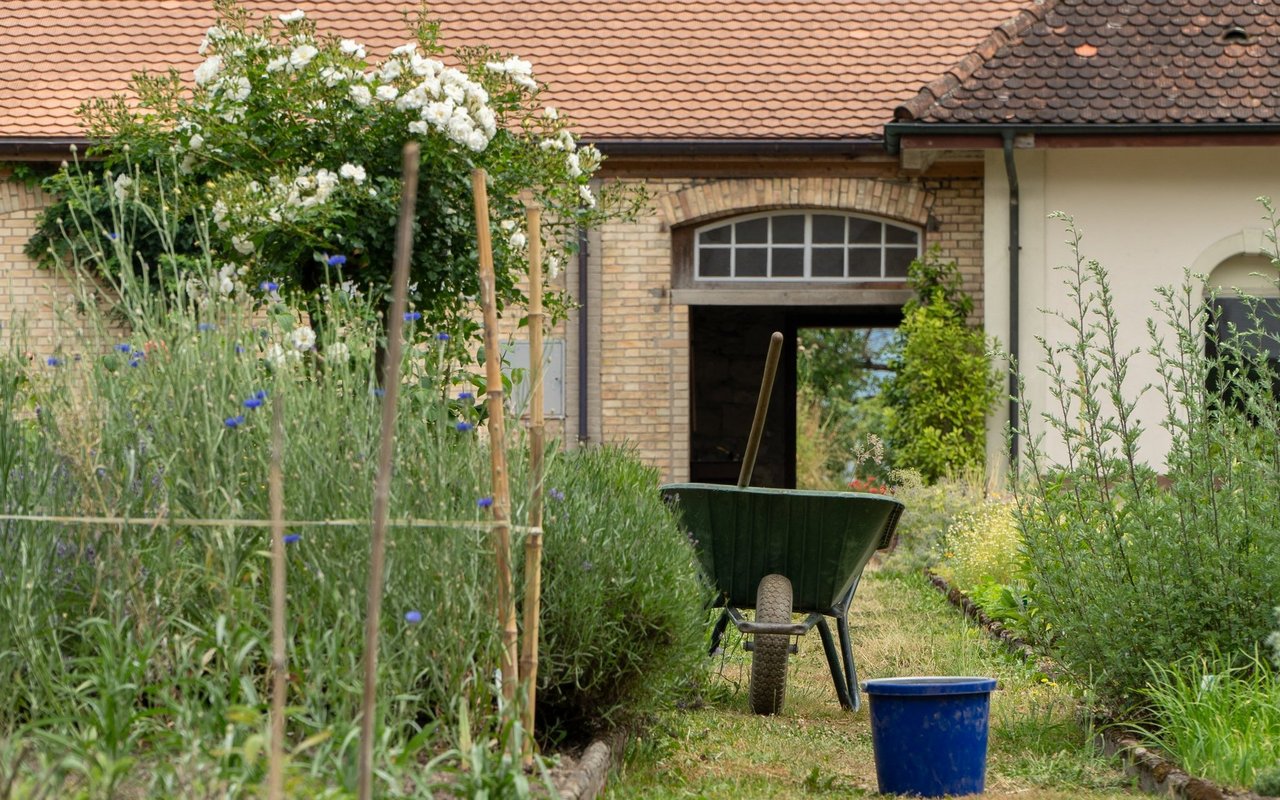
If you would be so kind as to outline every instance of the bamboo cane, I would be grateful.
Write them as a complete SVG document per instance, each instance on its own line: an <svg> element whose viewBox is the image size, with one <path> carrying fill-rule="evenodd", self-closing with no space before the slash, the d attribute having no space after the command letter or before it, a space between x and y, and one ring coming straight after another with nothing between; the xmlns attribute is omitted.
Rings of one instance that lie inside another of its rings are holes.
<svg viewBox="0 0 1280 800"><path fill-rule="evenodd" d="M400 213L397 232L385 371L385 392L382 405L379 458L375 482L365 634L364 673L361 725L361 744L358 771L358 800L372 800L372 762L376 705L377 662L385 554L385 539L394 451L394 436L401 363L404 319L414 223L420 152L419 143L409 142L404 146Z"/></svg>
<svg viewBox="0 0 1280 800"><path fill-rule="evenodd" d="M543 396L543 337L541 221L541 208L531 204L526 209L528 246L530 366L531 399L530 408L530 463L531 481L529 530L525 543L525 581L523 645L520 666L521 680L525 687L523 718L525 733L522 758L526 767L532 766L539 648L543 506L543 463L545 426Z"/></svg>
<svg viewBox="0 0 1280 800"><path fill-rule="evenodd" d="M496 555L498 618L502 644L501 676L503 698L509 702L514 700L517 683L518 635L511 566L510 499L505 446L504 395L500 364L495 282L485 170L478 168L472 171L472 185L475 204L480 276L480 296L483 314L484 341L493 493L492 509L495 525L492 531L492 540Z"/></svg>
<svg viewBox="0 0 1280 800"><path fill-rule="evenodd" d="M271 576L272 600L272 686L268 792L269 800L284 800L284 756L285 714L287 682L286 623L286 562L285 555L282 462L283 457L282 402L278 393L272 393L272 443L269 482L269 500L272 519L271 546L272 572Z"/></svg>
<svg viewBox="0 0 1280 800"><path fill-rule="evenodd" d="M766 418L784 337L781 332L774 332L771 337L756 408L743 461L737 486L743 488L749 485L755 464Z"/></svg>

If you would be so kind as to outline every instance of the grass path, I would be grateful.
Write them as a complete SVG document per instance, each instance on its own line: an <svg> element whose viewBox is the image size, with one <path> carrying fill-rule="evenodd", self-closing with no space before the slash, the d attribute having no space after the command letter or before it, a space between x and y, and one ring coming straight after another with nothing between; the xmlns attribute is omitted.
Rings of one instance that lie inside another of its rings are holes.
<svg viewBox="0 0 1280 800"><path fill-rule="evenodd" d="M851 714L840 710L816 631L801 641L800 654L792 657L785 712L777 717L756 717L748 711L746 692L750 658L736 637L726 637L725 655L715 659L703 707L666 714L630 745L621 771L611 777L606 798L772 798L876 795L876 781L867 709ZM1114 764L1093 752L1071 693L1020 662L967 622L920 576L868 571L853 603L851 626L860 679L906 675L986 675L999 678L999 689L993 693L986 797L1054 800L1072 798L1102 799L1140 796Z"/></svg>

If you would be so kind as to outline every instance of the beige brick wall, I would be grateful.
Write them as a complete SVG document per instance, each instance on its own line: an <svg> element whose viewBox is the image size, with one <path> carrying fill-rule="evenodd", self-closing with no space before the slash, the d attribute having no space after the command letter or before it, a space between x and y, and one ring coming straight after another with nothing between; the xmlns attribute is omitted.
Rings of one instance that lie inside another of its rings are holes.
<svg viewBox="0 0 1280 800"><path fill-rule="evenodd" d="M962 270L965 289L975 296L977 318L981 319L982 178L970 177L915 179L848 177L787 177L736 179L627 179L643 186L652 198L649 210L633 222L606 224L592 243L589 303L593 353L586 383L595 404L588 425L591 441L630 442L644 459L660 468L666 480L687 480L689 467L689 307L672 301L672 227L771 208L834 208L909 222L926 228L926 243L941 245L944 258L954 258Z"/></svg>
<svg viewBox="0 0 1280 800"><path fill-rule="evenodd" d="M0 322L4 327L0 334L0 347L9 348L14 332L25 326L24 347L35 357L46 358L69 333L60 322L55 309L64 306L72 290L70 285L51 272L36 266L23 252L34 227L35 220L47 200L41 191L16 181L6 180L0 174Z"/></svg>

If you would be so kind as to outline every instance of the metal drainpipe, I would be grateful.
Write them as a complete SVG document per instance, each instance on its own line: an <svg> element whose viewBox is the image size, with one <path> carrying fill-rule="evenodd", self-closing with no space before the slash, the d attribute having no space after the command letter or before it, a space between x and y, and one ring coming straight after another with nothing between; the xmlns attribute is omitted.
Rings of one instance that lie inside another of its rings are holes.
<svg viewBox="0 0 1280 800"><path fill-rule="evenodd" d="M589 341L588 230L581 225L578 229L578 299L580 303L578 333L578 443L586 443L589 439L588 417L589 399L588 353Z"/></svg>
<svg viewBox="0 0 1280 800"><path fill-rule="evenodd" d="M1019 269L1020 244L1019 239L1019 188L1014 156L1014 132L1006 129L1003 133L1003 149L1009 188L1009 266L1010 273L1009 300L1010 327L1009 332L1009 420L1011 427L1010 450L1010 470L1017 468L1019 445L1018 423L1019 405L1017 369L1019 350Z"/></svg>

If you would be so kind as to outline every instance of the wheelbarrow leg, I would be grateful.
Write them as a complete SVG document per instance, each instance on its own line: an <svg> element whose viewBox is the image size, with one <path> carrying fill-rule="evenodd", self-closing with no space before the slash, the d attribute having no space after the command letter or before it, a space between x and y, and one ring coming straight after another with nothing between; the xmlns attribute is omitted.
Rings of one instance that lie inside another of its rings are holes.
<svg viewBox="0 0 1280 800"><path fill-rule="evenodd" d="M731 619L730 615L727 608L720 616L713 628L710 641L709 655L714 655L720 646L723 635Z"/></svg>
<svg viewBox="0 0 1280 800"><path fill-rule="evenodd" d="M844 661L844 665L847 678L847 692L852 700L852 710L856 712L860 708L861 702L857 678L856 665L854 661L851 646L847 613L836 617L836 624Z"/></svg>
<svg viewBox="0 0 1280 800"><path fill-rule="evenodd" d="M824 618L820 618L815 625L818 629L828 664L839 701L842 707L848 710L856 711L857 707L851 699L849 694L847 682L840 665L840 658L837 652L829 626Z"/></svg>

